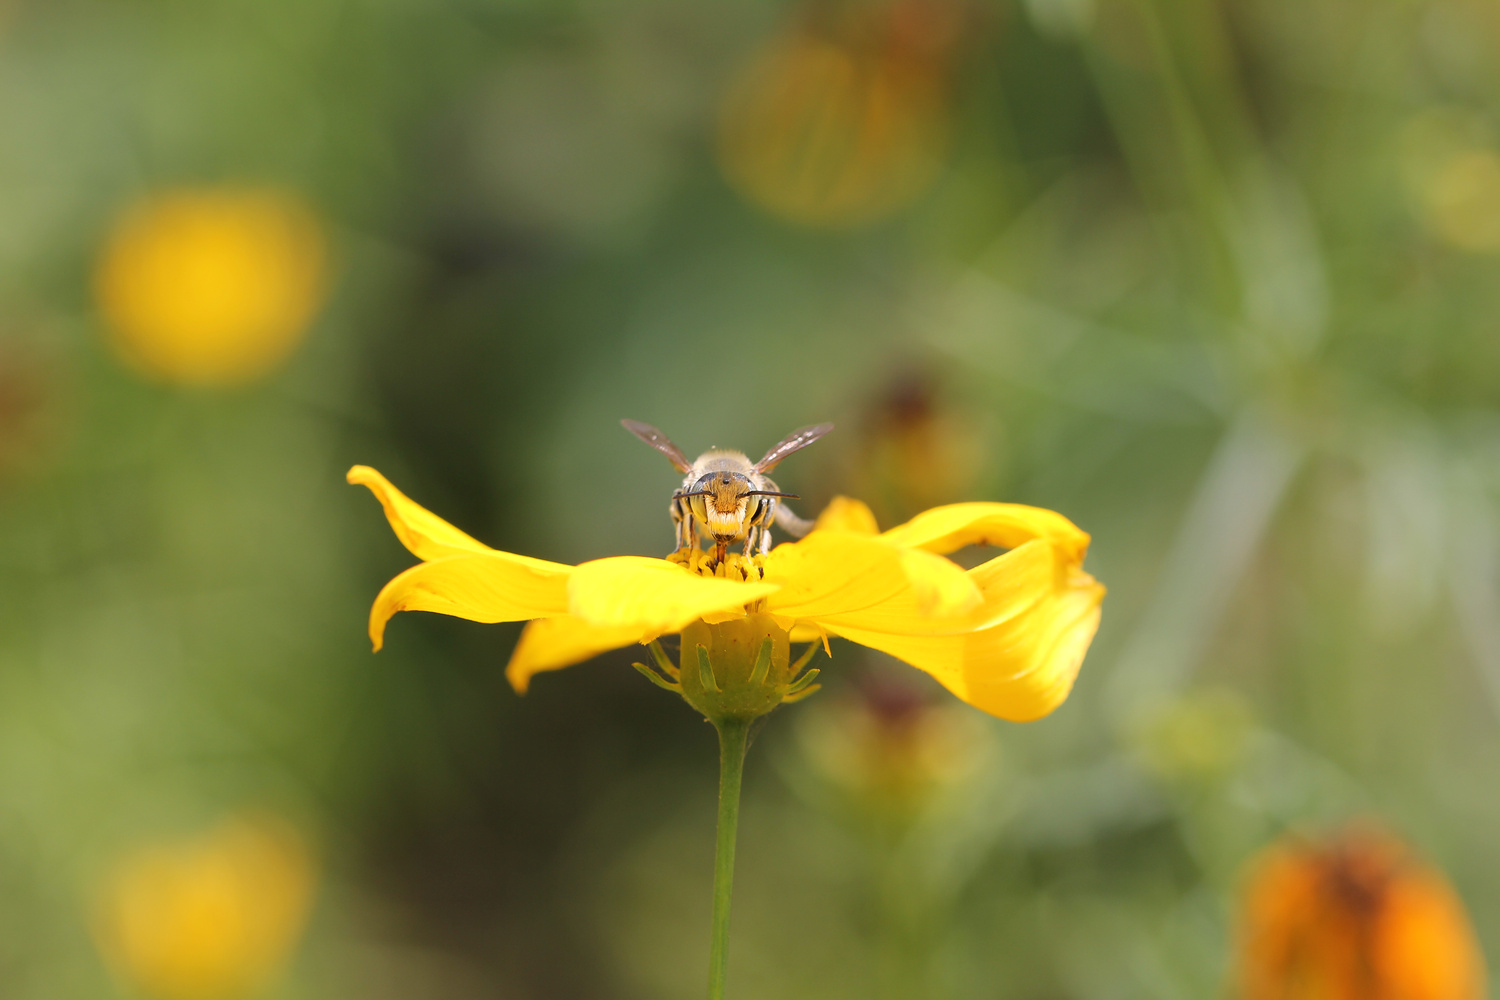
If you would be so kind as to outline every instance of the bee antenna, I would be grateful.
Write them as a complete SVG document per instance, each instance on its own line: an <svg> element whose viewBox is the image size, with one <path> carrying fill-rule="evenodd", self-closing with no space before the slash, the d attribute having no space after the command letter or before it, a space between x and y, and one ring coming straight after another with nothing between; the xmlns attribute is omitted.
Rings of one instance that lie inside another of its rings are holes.
<svg viewBox="0 0 1500 1000"><path fill-rule="evenodd" d="M750 491L742 495L749 496L765 496L796 499L801 499L800 495L782 492L770 491Z"/></svg>
<svg viewBox="0 0 1500 1000"><path fill-rule="evenodd" d="M699 496L711 496L715 495L711 491L703 490L704 491L699 491L683 493L674 493L674 498L687 498Z"/></svg>

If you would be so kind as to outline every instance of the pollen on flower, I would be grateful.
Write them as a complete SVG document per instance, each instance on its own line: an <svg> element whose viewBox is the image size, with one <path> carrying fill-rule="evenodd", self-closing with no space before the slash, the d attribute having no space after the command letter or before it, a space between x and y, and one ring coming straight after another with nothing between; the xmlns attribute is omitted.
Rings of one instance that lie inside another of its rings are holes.
<svg viewBox="0 0 1500 1000"><path fill-rule="evenodd" d="M764 574L764 556L756 555L749 557L736 553L728 553L722 561L714 562L713 553L697 548L678 550L667 557L668 561L684 566L699 576L753 582L761 581Z"/></svg>

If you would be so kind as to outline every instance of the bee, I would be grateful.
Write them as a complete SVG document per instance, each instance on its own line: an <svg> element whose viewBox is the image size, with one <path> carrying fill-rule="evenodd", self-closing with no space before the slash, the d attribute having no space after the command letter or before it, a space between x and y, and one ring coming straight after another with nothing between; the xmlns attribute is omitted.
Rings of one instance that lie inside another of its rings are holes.
<svg viewBox="0 0 1500 1000"><path fill-rule="evenodd" d="M768 552L771 546L770 528L773 522L794 537L802 537L814 524L796 515L779 501L801 497L783 492L766 474L789 455L813 443L833 429L831 422L798 429L770 449L760 461L752 463L744 452L712 448L690 463L682 451L656 427L626 418L621 425L666 457L685 478L680 488L673 493L669 509L675 526L677 551L696 547L698 530L715 542L714 564L723 563L729 545L743 541L747 558L753 551Z"/></svg>

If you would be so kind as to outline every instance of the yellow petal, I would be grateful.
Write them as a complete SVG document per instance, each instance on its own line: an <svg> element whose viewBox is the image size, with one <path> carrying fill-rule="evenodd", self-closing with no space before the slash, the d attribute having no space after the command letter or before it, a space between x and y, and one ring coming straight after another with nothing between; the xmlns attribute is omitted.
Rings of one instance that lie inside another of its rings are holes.
<svg viewBox="0 0 1500 1000"><path fill-rule="evenodd" d="M872 535L878 533L878 524L874 515L868 506L861 501L843 496L835 496L818 516L815 523L815 530L840 530Z"/></svg>
<svg viewBox="0 0 1500 1000"><path fill-rule="evenodd" d="M735 610L778 591L776 583L742 581L700 576L680 565L658 558L619 556L583 563L575 568L567 589L568 612L591 624L602 626L628 626L645 635L675 632L708 613Z"/></svg>
<svg viewBox="0 0 1500 1000"><path fill-rule="evenodd" d="M1090 538L1063 515L1046 509L1014 504L976 502L948 505L930 509L907 522L882 534L881 538L896 545L947 554L969 545L988 545L1014 549L1035 538L1045 538L1057 545L1070 561L1081 563Z"/></svg>
<svg viewBox="0 0 1500 1000"><path fill-rule="evenodd" d="M788 619L796 623L788 629L790 642L795 643L821 642L826 639L826 631L818 625L810 623L797 622L793 619Z"/></svg>
<svg viewBox="0 0 1500 1000"><path fill-rule="evenodd" d="M349 483L367 486L381 502L389 522L403 545L415 555L426 561L463 553L494 551L409 499L376 470L367 466L357 465L348 470L347 479Z"/></svg>
<svg viewBox="0 0 1500 1000"><path fill-rule="evenodd" d="M954 561L917 550L898 549L875 536L822 528L802 540L779 545L765 556L765 582L777 583L782 589L764 601L766 613L784 618L807 619L834 618L899 603L904 613L925 618L954 618L979 607L983 600L977 585Z"/></svg>
<svg viewBox="0 0 1500 1000"><path fill-rule="evenodd" d="M518 694L525 694L532 677L538 673L560 669L589 659L601 653L640 641L643 637L639 629L629 626L596 626L570 615L531 621L524 629L507 666L506 676Z"/></svg>
<svg viewBox="0 0 1500 1000"><path fill-rule="evenodd" d="M965 613L943 618L932 614L915 587L872 606L855 611L818 616L812 623L834 629L853 629L903 635L957 635L992 627L1026 612L1052 595L1056 589L1060 570L1060 561L1055 549L1046 541L1036 540L994 558L964 575L981 596L980 603ZM946 561L943 557L922 553L932 559ZM908 556L922 550L905 550Z"/></svg>
<svg viewBox="0 0 1500 1000"><path fill-rule="evenodd" d="M764 559L764 579L782 588L764 602L767 614L800 619L818 619L864 611L903 597L919 604L926 615L956 614L981 604L980 592L960 567L941 557L923 558L882 541L879 537L832 529L815 531L801 541L778 546Z"/></svg>
<svg viewBox="0 0 1500 1000"><path fill-rule="evenodd" d="M435 612L485 623L523 620L565 614L568 610L568 584L573 567L491 550L483 552L454 555L419 564L393 578L378 594L371 611L369 629L374 648L380 650L385 624L397 612L411 610Z"/></svg>
<svg viewBox="0 0 1500 1000"><path fill-rule="evenodd" d="M982 595L975 583L961 568L945 557L919 549L906 549L901 552L902 569L911 585L916 605L924 614L937 618L952 618L972 611L982 603Z"/></svg>
<svg viewBox="0 0 1500 1000"><path fill-rule="evenodd" d="M1098 624L1104 588L1080 571L1066 586L1018 614L990 627L955 635L904 635L845 626L829 626L830 631L856 642L879 649L931 674L960 699L993 715L1013 721L1031 721L1052 712L1067 697Z"/></svg>

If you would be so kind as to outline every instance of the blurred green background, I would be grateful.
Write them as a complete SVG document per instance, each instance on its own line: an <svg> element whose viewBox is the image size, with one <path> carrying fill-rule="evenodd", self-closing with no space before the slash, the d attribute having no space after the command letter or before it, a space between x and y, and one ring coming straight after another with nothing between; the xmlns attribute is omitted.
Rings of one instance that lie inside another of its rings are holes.
<svg viewBox="0 0 1500 1000"><path fill-rule="evenodd" d="M691 454L717 443L758 454L791 428L827 419L839 429L777 472L807 516L840 492L868 500L887 527L934 503L989 498L1054 507L1094 535L1088 568L1110 587L1102 628L1069 703L1034 725L1005 725L961 706L916 671L838 643L821 694L772 718L750 757L730 966L732 994L749 998L1198 998L1224 995L1243 864L1279 834L1365 817L1393 829L1450 876L1489 955L1500 956L1500 8L1490 0L635 0L5 0L0 23L0 996L22 1000L90 997L693 998L705 979L715 767L714 735L694 713L634 674L629 650L541 679L520 700L501 677L517 628L402 615L372 656L364 622L377 588L410 563L367 493L342 481L351 463L374 464L419 502L496 547L559 561L668 550L671 468L618 427L621 416L655 422ZM267 886L254 946L186 972L126 937L207 925ZM181 885L189 916L164 916L130 893L133 885ZM213 337L265 351L243 365ZM244 848L256 878L221 860Z"/></svg>

